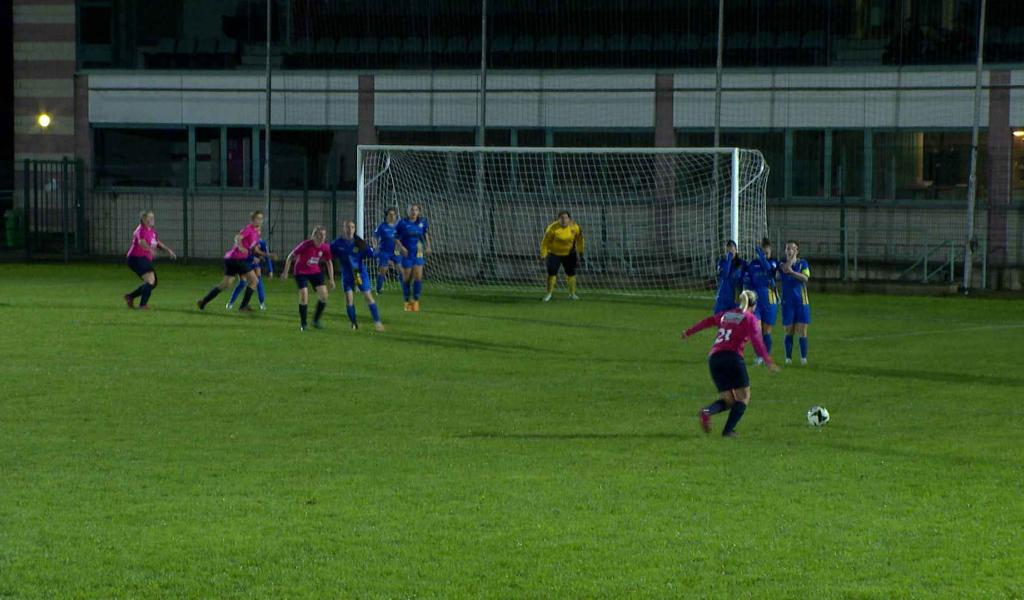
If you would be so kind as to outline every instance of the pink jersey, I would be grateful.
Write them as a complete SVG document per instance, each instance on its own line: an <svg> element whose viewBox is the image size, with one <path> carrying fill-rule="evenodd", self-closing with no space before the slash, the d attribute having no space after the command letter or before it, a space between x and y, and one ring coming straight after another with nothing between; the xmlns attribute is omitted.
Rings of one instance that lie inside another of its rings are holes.
<svg viewBox="0 0 1024 600"><path fill-rule="evenodd" d="M132 237L131 245L127 253L127 257L140 257L152 260L154 259L154 253L159 243L156 230L141 224L134 230Z"/></svg>
<svg viewBox="0 0 1024 600"><path fill-rule="evenodd" d="M260 239L260 231L254 226L250 224L241 230L240 235L242 238L240 244L245 250L239 249L238 245L233 246L224 256L225 259L246 260L250 257L252 248L257 245Z"/></svg>
<svg viewBox="0 0 1024 600"><path fill-rule="evenodd" d="M292 251L295 261L295 275L315 275L321 273L321 261L332 261L332 255L328 245L326 243L318 245L311 240L306 240L301 243Z"/></svg>
<svg viewBox="0 0 1024 600"><path fill-rule="evenodd" d="M717 325L717 334L709 355L721 352L734 352L743 357L746 341L751 341L757 354L767 362L772 362L764 344L758 319L754 314L749 312L745 313L736 309L715 314L699 322L686 331L687 338L700 331Z"/></svg>

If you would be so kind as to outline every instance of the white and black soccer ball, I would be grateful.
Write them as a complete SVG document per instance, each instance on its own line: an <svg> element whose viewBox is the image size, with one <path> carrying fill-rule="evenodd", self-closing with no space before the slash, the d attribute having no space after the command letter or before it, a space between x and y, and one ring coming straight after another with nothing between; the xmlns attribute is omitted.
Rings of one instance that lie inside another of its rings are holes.
<svg viewBox="0 0 1024 600"><path fill-rule="evenodd" d="M830 418L829 412L824 407L818 406L813 406L807 411L806 415L808 424L814 427L821 427L828 423Z"/></svg>

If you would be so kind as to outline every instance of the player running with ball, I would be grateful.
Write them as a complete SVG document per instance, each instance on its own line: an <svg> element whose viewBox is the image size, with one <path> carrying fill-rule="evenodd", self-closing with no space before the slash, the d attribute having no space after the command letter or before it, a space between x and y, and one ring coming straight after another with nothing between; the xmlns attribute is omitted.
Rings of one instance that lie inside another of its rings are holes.
<svg viewBox="0 0 1024 600"><path fill-rule="evenodd" d="M357 289L364 294L377 332L384 331L378 308L371 290L370 277L364 261L374 257L373 251L363 239L356 235L356 224L352 221L344 221L342 235L330 244L331 255L339 260L347 307L347 313L353 330L358 330L358 325L354 300L354 291Z"/></svg>
<svg viewBox="0 0 1024 600"><path fill-rule="evenodd" d="M719 392L719 399L702 409L699 414L702 429L708 434L711 429L711 416L729 409L729 415L722 433L724 437L736 437L735 428L742 417L750 400L750 383L743 356L747 341L751 341L757 353L773 373L780 369L772 360L765 347L761 335L758 320L753 311L756 307L757 297L753 291L745 290L740 295L738 308L720 312L697 323L681 334L684 340L700 331L717 325L717 334L709 355L708 362L711 376Z"/></svg>

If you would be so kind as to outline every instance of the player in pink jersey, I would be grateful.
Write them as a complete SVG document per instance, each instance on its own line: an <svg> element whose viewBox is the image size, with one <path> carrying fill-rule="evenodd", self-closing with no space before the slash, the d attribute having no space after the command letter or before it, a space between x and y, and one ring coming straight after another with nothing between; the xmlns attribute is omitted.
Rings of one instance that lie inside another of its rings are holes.
<svg viewBox="0 0 1024 600"><path fill-rule="evenodd" d="M747 289L740 294L738 308L720 312L697 323L681 334L684 340L700 331L718 325L717 334L708 358L711 376L719 392L719 399L701 410L699 416L702 428L707 434L711 428L711 416L729 409L730 413L722 434L726 437L736 437L735 427L742 417L750 400L750 383L743 357L746 341L752 342L756 352L764 361L770 371L776 372L780 369L772 360L763 342L759 322L753 311L757 301L756 293Z"/></svg>
<svg viewBox="0 0 1024 600"><path fill-rule="evenodd" d="M327 233L325 228L319 225L314 227L310 238L297 245L286 258L285 266L282 272L282 279L286 281L294 260L295 268L295 277L299 292L300 331L307 331L308 286L312 285L318 296L318 301L312 324L317 329L321 328L320 319L325 309L328 296L328 289L324 282L323 265L327 267L330 290L335 288L334 268L331 251L326 242Z"/></svg>
<svg viewBox="0 0 1024 600"><path fill-rule="evenodd" d="M138 288L123 297L128 308L134 309L135 298L140 298L139 309L147 310L150 296L152 291L157 285L158 279L153 264L156 249L160 249L167 253L171 259L176 259L175 253L160 241L154 228L155 220L154 212L149 209L140 213L140 223L133 233L130 247L127 253L127 262L129 267L143 282Z"/></svg>
<svg viewBox="0 0 1024 600"><path fill-rule="evenodd" d="M224 256L224 276L219 284L213 288L201 299L197 303L197 307L201 310L220 293L233 285L236 276L245 281L247 285L239 310L245 312L251 311L249 304L253 294L257 289L259 280L254 270L255 258L262 253L259 249L260 231L264 218L262 211L256 211L251 214L251 222L235 236L233 245Z"/></svg>

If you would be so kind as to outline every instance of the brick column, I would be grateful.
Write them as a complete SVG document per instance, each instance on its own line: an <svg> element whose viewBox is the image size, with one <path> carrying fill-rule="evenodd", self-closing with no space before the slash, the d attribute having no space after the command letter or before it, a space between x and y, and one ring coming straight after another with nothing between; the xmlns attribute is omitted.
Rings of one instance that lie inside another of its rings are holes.
<svg viewBox="0 0 1024 600"><path fill-rule="evenodd" d="M989 108L987 149L988 157L988 211L987 234L989 264L995 267L1005 266L1007 258L1008 222L1008 211L1011 195L1012 144L1013 140L1010 125L1010 71L992 71L990 77Z"/></svg>
<svg viewBox="0 0 1024 600"><path fill-rule="evenodd" d="M376 144L378 140L374 119L374 75L360 75L358 82L358 100L357 117L358 123L357 144Z"/></svg>
<svg viewBox="0 0 1024 600"><path fill-rule="evenodd" d="M70 0L13 0L14 149L16 170L20 171L24 159L58 159L75 155L76 111L74 74L75 70L75 3ZM53 118L50 127L45 130L37 124L37 117L44 111ZM21 177L16 173L16 183L20 183Z"/></svg>

